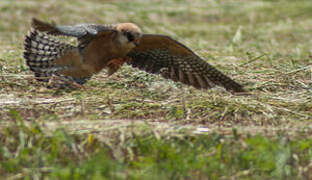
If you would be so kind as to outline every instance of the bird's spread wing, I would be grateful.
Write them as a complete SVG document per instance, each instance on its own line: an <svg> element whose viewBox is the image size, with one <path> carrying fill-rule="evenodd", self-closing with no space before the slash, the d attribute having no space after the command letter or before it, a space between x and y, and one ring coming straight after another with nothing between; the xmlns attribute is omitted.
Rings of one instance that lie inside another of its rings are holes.
<svg viewBox="0 0 312 180"><path fill-rule="evenodd" d="M52 23L47 23L34 18L33 17L31 24L32 28L33 28L42 32L53 35L58 35L71 36L75 37L79 39L84 37L87 36L91 37L94 36L98 36L102 34L103 33L114 31L114 25L108 25L88 24L68 25L56 25Z"/></svg>
<svg viewBox="0 0 312 180"><path fill-rule="evenodd" d="M173 39L167 36L161 35L144 34L140 42L140 45L130 52L128 56L132 59L129 64L142 70L144 70L150 73L160 73L163 77L171 79L175 81L179 81L185 84L193 86L200 89L206 89L214 87L216 85L223 86L227 90L233 92L245 92L242 86L206 62L184 45Z"/></svg>

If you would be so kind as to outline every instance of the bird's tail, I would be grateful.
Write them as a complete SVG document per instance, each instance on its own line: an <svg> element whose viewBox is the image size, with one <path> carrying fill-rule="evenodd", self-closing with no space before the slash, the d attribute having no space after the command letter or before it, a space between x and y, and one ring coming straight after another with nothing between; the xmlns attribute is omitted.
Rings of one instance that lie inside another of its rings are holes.
<svg viewBox="0 0 312 180"><path fill-rule="evenodd" d="M59 31L56 27L54 23L47 23L42 21L35 18L33 18L31 24L32 28L36 29L34 30L40 30L38 31L44 32L51 35L60 35L59 32Z"/></svg>
<svg viewBox="0 0 312 180"><path fill-rule="evenodd" d="M44 81L48 81L49 77L55 72L62 70L63 67L57 66L54 61L64 55L70 49L74 48L74 46L60 42L59 40L52 38L44 33L39 32L35 30L33 30L26 36L24 46L25 51L24 52L24 56L26 63L30 70L34 72L37 79Z"/></svg>

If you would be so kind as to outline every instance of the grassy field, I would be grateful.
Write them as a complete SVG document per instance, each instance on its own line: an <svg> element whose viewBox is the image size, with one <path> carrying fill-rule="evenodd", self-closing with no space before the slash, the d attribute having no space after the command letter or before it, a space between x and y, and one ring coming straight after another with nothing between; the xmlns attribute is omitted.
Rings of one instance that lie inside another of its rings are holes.
<svg viewBox="0 0 312 180"><path fill-rule="evenodd" d="M149 0L120 0L116 1L104 0L70 0L66 1L44 0L21 0L17 1L1 0L0 6L0 179L254 179L312 179L312 8L312 2L308 0L175 0L171 1ZM24 36L30 28L29 24L32 17L61 24L134 22L140 26L145 33L167 34L187 45L208 62L245 86L251 96L234 96L220 88L209 90L199 90L166 80L158 76L149 75L127 66L108 78L104 71L96 75L85 85L86 90L69 91L48 89L41 83L35 81L22 58Z"/></svg>

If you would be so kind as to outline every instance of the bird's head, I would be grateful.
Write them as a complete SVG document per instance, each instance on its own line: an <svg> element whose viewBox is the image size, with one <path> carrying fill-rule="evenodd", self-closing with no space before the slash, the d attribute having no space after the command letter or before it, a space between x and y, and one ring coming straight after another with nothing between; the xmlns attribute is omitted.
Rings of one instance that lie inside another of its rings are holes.
<svg viewBox="0 0 312 180"><path fill-rule="evenodd" d="M141 37L142 37L142 32L140 28L136 25L132 23L120 23L122 24L118 24L116 29L117 29L119 36L119 42L124 45L126 45L131 48L133 48L139 45Z"/></svg>

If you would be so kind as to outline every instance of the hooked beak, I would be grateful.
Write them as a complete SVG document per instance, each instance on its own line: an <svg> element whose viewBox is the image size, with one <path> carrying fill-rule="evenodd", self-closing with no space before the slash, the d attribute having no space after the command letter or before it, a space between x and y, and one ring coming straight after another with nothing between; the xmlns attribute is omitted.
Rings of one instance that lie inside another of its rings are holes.
<svg viewBox="0 0 312 180"><path fill-rule="evenodd" d="M140 43L139 44L139 40L135 40L133 41L136 47L138 47Z"/></svg>

